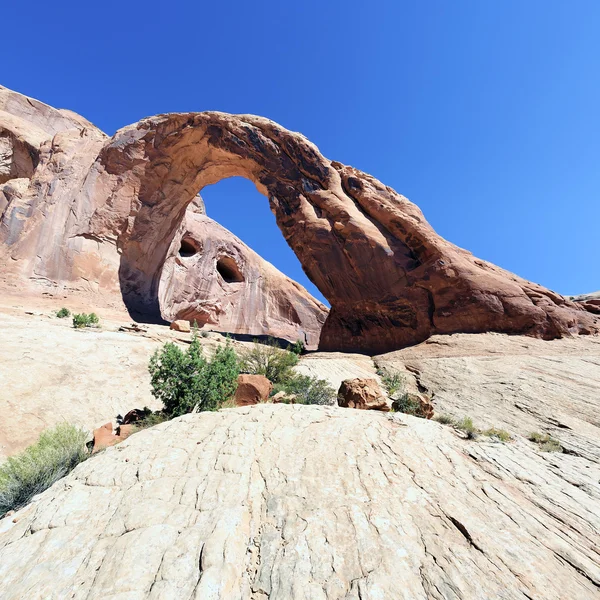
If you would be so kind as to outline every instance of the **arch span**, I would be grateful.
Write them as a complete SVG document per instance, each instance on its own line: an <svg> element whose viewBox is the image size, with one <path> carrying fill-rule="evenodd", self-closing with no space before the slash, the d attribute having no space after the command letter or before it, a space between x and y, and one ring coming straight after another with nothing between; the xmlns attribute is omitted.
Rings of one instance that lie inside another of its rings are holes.
<svg viewBox="0 0 600 600"><path fill-rule="evenodd" d="M438 236L424 218L417 206L369 175L326 158L301 134L290 132L270 120L254 116L209 112L159 115L120 130L104 148L96 164L95 185L100 185L107 197L106 206L95 212L90 228L103 235L113 230L121 256L119 279L125 301L131 309L157 312L160 272L170 244L188 205L203 187L233 175L247 177L267 197L279 227L309 277L332 305L320 337L320 349L376 354L419 342L436 333L499 331L551 338L570 332L587 332L597 327L591 315L560 296L476 258Z"/></svg>

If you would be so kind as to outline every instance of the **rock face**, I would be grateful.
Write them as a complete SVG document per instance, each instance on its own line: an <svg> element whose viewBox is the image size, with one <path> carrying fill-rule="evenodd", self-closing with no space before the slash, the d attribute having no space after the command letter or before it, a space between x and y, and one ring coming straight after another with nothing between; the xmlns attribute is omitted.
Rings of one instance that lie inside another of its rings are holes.
<svg viewBox="0 0 600 600"><path fill-rule="evenodd" d="M120 130L110 139L79 117L48 107L2 88L0 96L2 141L1 178L16 177L1 185L0 202L4 212L0 226L0 242L6 246L5 268L46 282L79 283L87 289L122 293L129 310L158 316L170 308L161 306L161 276L189 206L203 187L233 175L249 178L268 199L278 225L309 276L332 305L320 336L320 349L378 353L417 343L434 334L494 331L525 334L548 339L600 330L599 317L566 298L478 259L438 236L415 205L371 176L322 156L306 138L259 117L211 112L162 115L146 119ZM230 259L221 265L234 287L240 275ZM284 299L276 314L286 314L293 325L295 317ZM184 296L181 310L189 311L189 293ZM296 313L300 318L309 305L308 299ZM317 306L313 315L318 322L324 312ZM189 281L184 272L174 278Z"/></svg>
<svg viewBox="0 0 600 600"><path fill-rule="evenodd" d="M123 308L120 275L120 225L113 223L134 198L121 194L107 196L92 167L108 137L92 124L75 114L55 109L0 87L0 288L10 287L21 295L39 295L41 291L62 290L88 298L97 307ZM301 338L309 349L316 348L328 310L301 286L288 278L242 243L238 238L204 215L202 199L194 195L187 217L178 220L179 229L170 233L170 252L155 275L160 297L159 311L166 320L196 320L210 329L240 334L281 338L293 342ZM91 221L103 231L97 235L92 232Z"/></svg>
<svg viewBox="0 0 600 600"><path fill-rule="evenodd" d="M598 292L576 296L572 298L573 301L578 302L582 304L586 310L595 314L600 314L600 291Z"/></svg>
<svg viewBox="0 0 600 600"><path fill-rule="evenodd" d="M502 428L525 437L532 432L548 433L558 440L570 457L580 457L583 461L572 461L567 469L575 468L600 475L600 429L598 420L600 397L600 339L594 336L548 341L490 333L482 335L435 336L423 344L375 358L383 368L404 371L407 379L414 378L414 388L432 395L436 414L446 413L458 419L469 415L480 428ZM595 486L594 493L600 495L600 488Z"/></svg>
<svg viewBox="0 0 600 600"><path fill-rule="evenodd" d="M449 426L401 415L323 407L262 405L183 417L136 434L77 467L73 473L36 498L32 504L0 522L0 595L3 600L145 598L312 600L444 599L480 600L484 598L564 600L590 600L600 595L600 560L597 553L600 507L597 473L575 455L543 453L522 438L507 444L460 439Z"/></svg>
<svg viewBox="0 0 600 600"><path fill-rule="evenodd" d="M200 212L188 210L170 246L162 271L159 287L159 304L166 319L184 319L190 322L196 321L200 327L234 334L269 335L291 341L302 340L308 350L314 350L318 347L320 333L328 313L327 308L315 299L300 285L284 275L252 250L225 228Z"/></svg>
<svg viewBox="0 0 600 600"><path fill-rule="evenodd" d="M366 379L357 378L353 379L347 379L342 382L338 391L338 404L340 407L361 409L364 410L372 410L389 411L390 407L387 399L375 379Z"/></svg>

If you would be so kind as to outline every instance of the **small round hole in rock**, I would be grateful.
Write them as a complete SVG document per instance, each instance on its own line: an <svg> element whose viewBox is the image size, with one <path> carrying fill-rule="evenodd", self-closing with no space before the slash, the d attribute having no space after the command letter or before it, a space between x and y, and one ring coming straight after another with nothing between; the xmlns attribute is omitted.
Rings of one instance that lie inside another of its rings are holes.
<svg viewBox="0 0 600 600"><path fill-rule="evenodd" d="M182 239L179 251L179 255L184 258L194 256L198 252L198 248L197 248L195 243L190 239Z"/></svg>
<svg viewBox="0 0 600 600"><path fill-rule="evenodd" d="M234 259L230 257L222 257L217 262L216 268L218 272L224 280L225 282L229 283L240 282L244 281L244 278Z"/></svg>

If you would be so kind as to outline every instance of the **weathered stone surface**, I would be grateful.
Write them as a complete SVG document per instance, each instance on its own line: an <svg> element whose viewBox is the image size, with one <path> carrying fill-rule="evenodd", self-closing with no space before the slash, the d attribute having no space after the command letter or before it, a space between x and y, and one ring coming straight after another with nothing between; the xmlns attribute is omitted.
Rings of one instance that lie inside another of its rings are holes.
<svg viewBox="0 0 600 600"><path fill-rule="evenodd" d="M151 355L167 341L175 342L184 336L161 325L148 325L146 334L117 332L123 321L113 320L109 314L100 311L102 329L74 330L69 319L58 319L50 312L61 307L63 301L40 300L34 315L25 315L23 309L11 309L1 303L5 299L0 297L0 416L0 461L34 443L41 432L61 422L68 422L90 430L119 415L124 415L133 408L147 406L153 410L160 410L163 406L151 393L148 365ZM209 356L226 342L225 337L212 332L209 337L200 337L205 355ZM72 312L89 312L89 305L70 305ZM232 344L237 351L248 345L233 339Z"/></svg>
<svg viewBox="0 0 600 600"><path fill-rule="evenodd" d="M597 467L575 455L541 453L523 438L507 444L461 440L448 426L406 416L323 407L267 405L183 417L136 434L77 467L73 473L36 498L32 504L0 522L0 594L3 600L145 598L312 600L440 599L590 600L600 595L600 559L597 552L600 502Z"/></svg>
<svg viewBox="0 0 600 600"><path fill-rule="evenodd" d="M176 320L170 323L170 329L175 331L187 333L191 332L191 327L189 321L183 320Z"/></svg>
<svg viewBox="0 0 600 600"><path fill-rule="evenodd" d="M577 296L570 298L574 301L579 303L587 310L592 313L596 314L600 314L600 290L598 292Z"/></svg>
<svg viewBox="0 0 600 600"><path fill-rule="evenodd" d="M215 112L159 115L121 129L110 140L82 119L35 102L1 88L0 128L40 152L28 191L5 208L0 225L0 241L6 245L5 269L39 280L114 294L122 292L130 310L158 315L164 309L159 302L162 269L189 205L203 187L236 174L249 178L268 199L279 226L309 276L329 301L332 307L321 333L320 349L380 353L423 341L433 334L495 331L524 334L549 339L571 334L599 332L600 320L586 307L478 259L436 235L416 206L371 176L323 157L307 139L264 118ZM5 141L4 164L14 164L15 146ZM24 121L36 126L28 136L22 135ZM29 176L27 167L18 167L16 175Z"/></svg>
<svg viewBox="0 0 600 600"><path fill-rule="evenodd" d="M600 424L598 417L600 406L600 338L594 336L548 341L490 333L482 335L468 335L436 336L417 346L377 357L377 363L387 369L396 369L406 374L408 384L413 379L410 389L432 394L436 414L446 413L458 419L469 415L480 428L500 428L525 436L534 431L550 434L562 444L570 456L585 457L587 468L600 473Z"/></svg>
<svg viewBox="0 0 600 600"><path fill-rule="evenodd" d="M347 379L342 382L338 391L338 404L340 407L353 408L365 410L371 410L390 411L390 404L375 379L366 379L356 378L354 379Z"/></svg>
<svg viewBox="0 0 600 600"><path fill-rule="evenodd" d="M237 406L243 406L252 405L267 401L273 388L272 383L265 377L261 375L245 374L239 374L237 382L237 387L234 398L234 401Z"/></svg>
<svg viewBox="0 0 600 600"><path fill-rule="evenodd" d="M128 219L120 219L134 198L125 192L114 195L104 187L105 175L91 168L108 137L81 117L67 111L60 111L0 87L0 287L12 286L22 295L40 295L40 287L65 290L92 299L96 307L117 306L124 310L120 288L120 237ZM206 217L201 197L196 195L177 231L154 231L154 237L168 235L169 239L156 240L159 245L170 244L169 256L164 258L156 278L162 316L169 321L180 319L196 320L212 329L247 335L268 335L293 341L302 339L309 348L316 348L327 309L303 288L285 276L251 250L232 234ZM232 269L236 261L240 265L242 282L228 281L218 272ZM202 251L192 258L179 253L182 243L189 240ZM129 179L130 159L123 163L123 182Z"/></svg>
<svg viewBox="0 0 600 600"><path fill-rule="evenodd" d="M188 210L170 246L162 271L159 286L159 299L162 315L167 319L184 319L190 322L196 321L200 327L229 333L259 336L270 336L291 341L302 340L308 350L317 348L321 329L328 313L327 308L315 299L300 285L283 274L253 251L229 231L200 212Z"/></svg>

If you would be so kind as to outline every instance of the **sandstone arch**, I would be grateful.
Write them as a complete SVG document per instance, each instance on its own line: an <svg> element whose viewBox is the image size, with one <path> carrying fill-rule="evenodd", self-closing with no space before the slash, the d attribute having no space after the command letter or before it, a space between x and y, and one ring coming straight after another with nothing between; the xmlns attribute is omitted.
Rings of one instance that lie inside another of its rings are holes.
<svg viewBox="0 0 600 600"><path fill-rule="evenodd" d="M434 333L497 331L533 335L549 339L570 333L598 332L598 319L563 297L476 258L437 235L414 204L374 178L351 167L326 159L304 136L288 131L268 119L252 116L207 112L163 115L147 119L119 131L101 152L90 180L97 196L99 185L107 199L90 220L92 235L107 236L107 231L115 234L121 255L120 284L128 307L158 312L157 291L161 268L169 244L188 204L203 187L230 176L246 176L267 197L279 227L309 277L332 305L321 335L320 349L380 353L422 341Z"/></svg>

